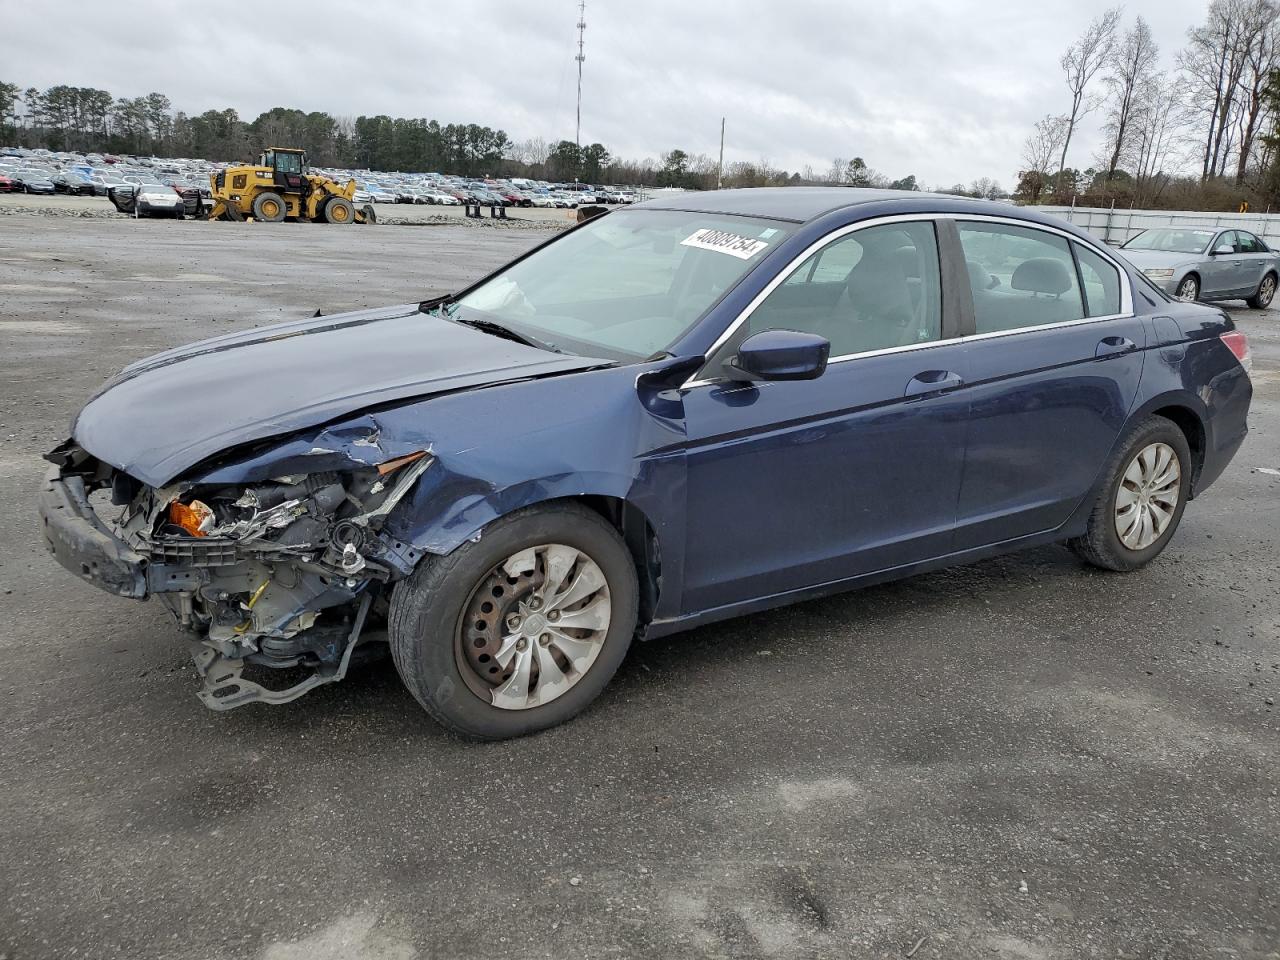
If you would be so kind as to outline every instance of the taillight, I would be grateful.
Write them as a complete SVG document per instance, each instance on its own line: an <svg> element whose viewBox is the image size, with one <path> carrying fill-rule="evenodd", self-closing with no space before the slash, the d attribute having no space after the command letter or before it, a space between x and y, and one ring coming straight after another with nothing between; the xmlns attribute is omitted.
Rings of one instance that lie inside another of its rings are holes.
<svg viewBox="0 0 1280 960"><path fill-rule="evenodd" d="M1251 374L1252 366L1251 353L1246 336L1241 331L1232 331L1221 335L1220 339L1231 351L1247 372Z"/></svg>

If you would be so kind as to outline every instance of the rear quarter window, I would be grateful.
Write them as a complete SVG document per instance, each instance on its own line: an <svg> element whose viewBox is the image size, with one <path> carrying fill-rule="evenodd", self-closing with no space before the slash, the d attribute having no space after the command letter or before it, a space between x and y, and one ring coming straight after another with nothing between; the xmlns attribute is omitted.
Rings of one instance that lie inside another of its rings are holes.
<svg viewBox="0 0 1280 960"><path fill-rule="evenodd" d="M1087 317L1115 316L1121 312L1121 300L1120 285L1122 281L1119 271L1105 259L1084 245L1074 244L1085 294Z"/></svg>

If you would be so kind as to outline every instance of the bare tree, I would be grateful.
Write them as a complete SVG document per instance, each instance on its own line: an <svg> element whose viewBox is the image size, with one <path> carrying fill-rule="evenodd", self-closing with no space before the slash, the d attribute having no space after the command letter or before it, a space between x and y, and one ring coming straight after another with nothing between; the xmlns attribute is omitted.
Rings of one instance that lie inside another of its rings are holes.
<svg viewBox="0 0 1280 960"><path fill-rule="evenodd" d="M1171 162L1179 164L1187 158L1174 156L1175 146L1184 142L1188 112L1179 78L1160 73L1149 76L1137 90L1131 128L1130 161L1133 167L1138 199L1155 199L1170 179L1164 168Z"/></svg>
<svg viewBox="0 0 1280 960"><path fill-rule="evenodd" d="M960 191L977 198L990 199L1001 197L1004 193L1003 189L998 182L990 178L982 177L972 182L968 188Z"/></svg>
<svg viewBox="0 0 1280 960"><path fill-rule="evenodd" d="M1107 168L1107 180L1113 178L1131 137L1134 115L1142 89L1154 70L1158 55L1158 48L1153 39L1149 25L1140 15L1113 50L1109 63L1109 72L1105 80L1110 96L1110 113L1107 126L1112 142Z"/></svg>
<svg viewBox="0 0 1280 960"><path fill-rule="evenodd" d="M1067 135L1068 121L1066 117L1047 115L1036 124L1032 133L1023 144L1023 160L1028 170L1047 175L1054 160L1059 154Z"/></svg>
<svg viewBox="0 0 1280 960"><path fill-rule="evenodd" d="M1065 168L1067 152L1076 126L1080 119L1097 106L1096 100L1088 95L1088 89L1093 78L1108 63L1114 43L1116 30L1121 18L1121 8L1117 7L1106 11L1092 21L1084 33L1065 52L1060 62L1072 100L1063 141L1058 171L1059 176Z"/></svg>
<svg viewBox="0 0 1280 960"><path fill-rule="evenodd" d="M1193 86L1192 97L1207 125L1201 160L1201 180L1225 172L1231 145L1233 128L1237 117L1242 79L1259 32L1268 26L1268 17L1275 17L1268 0L1211 0L1205 23L1188 31L1189 46L1179 55L1179 64Z"/></svg>
<svg viewBox="0 0 1280 960"><path fill-rule="evenodd" d="M1280 7L1272 0L1258 0L1253 9L1254 19L1253 30L1245 55L1245 62L1240 84L1237 118L1238 158L1235 181L1238 185L1244 182L1260 131L1263 127L1268 100L1265 94L1268 82L1273 72L1280 68Z"/></svg>

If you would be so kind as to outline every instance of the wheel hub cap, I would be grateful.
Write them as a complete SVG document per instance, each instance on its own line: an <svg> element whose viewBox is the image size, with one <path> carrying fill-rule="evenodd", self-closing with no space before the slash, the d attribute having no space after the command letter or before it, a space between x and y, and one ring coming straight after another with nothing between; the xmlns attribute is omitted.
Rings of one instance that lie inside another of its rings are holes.
<svg viewBox="0 0 1280 960"><path fill-rule="evenodd" d="M502 709L526 709L548 703L571 689L592 666L602 647L611 621L611 601L607 581L599 565L583 551L560 544L546 544L519 551L492 569L474 590L461 622L456 643L457 659L465 681L472 692Z"/></svg>
<svg viewBox="0 0 1280 960"><path fill-rule="evenodd" d="M1177 452L1168 444L1156 442L1141 449L1126 469L1117 488L1114 507L1114 521L1116 532L1124 546L1135 551L1145 549L1155 543L1168 529L1179 502L1181 471Z"/></svg>

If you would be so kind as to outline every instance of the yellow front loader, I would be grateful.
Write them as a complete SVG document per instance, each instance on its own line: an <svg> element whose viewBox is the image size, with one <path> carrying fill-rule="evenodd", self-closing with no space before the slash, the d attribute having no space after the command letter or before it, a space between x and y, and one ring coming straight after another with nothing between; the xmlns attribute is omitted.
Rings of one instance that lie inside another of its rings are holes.
<svg viewBox="0 0 1280 960"><path fill-rule="evenodd" d="M213 204L208 218L213 220L243 221L250 218L267 222L279 222L287 219L340 224L353 223L374 223L377 219L372 205L354 206L356 183L353 179L344 185L328 177L310 172L303 150L271 147L262 154L257 165L230 166L210 176Z"/></svg>

